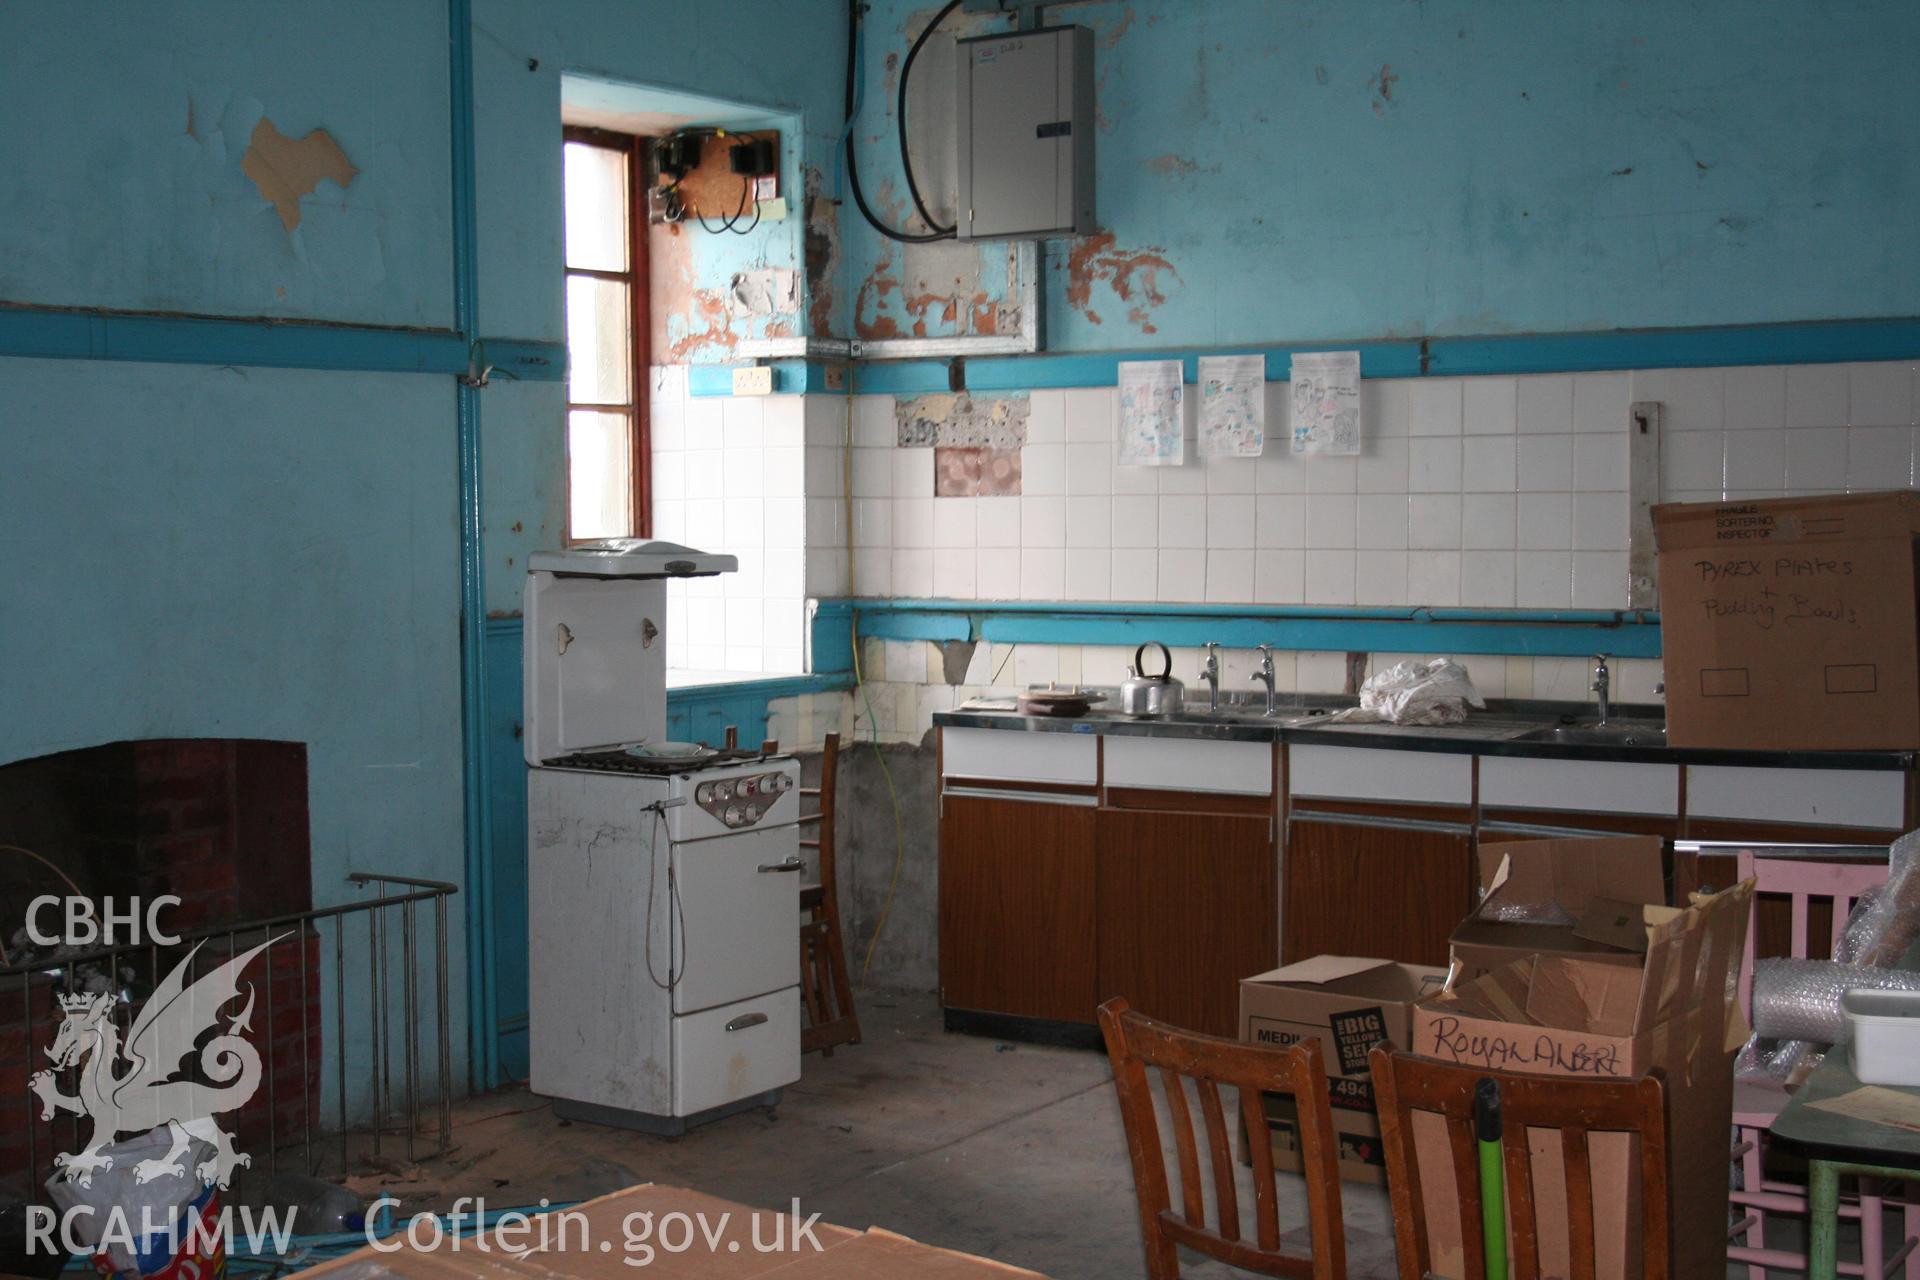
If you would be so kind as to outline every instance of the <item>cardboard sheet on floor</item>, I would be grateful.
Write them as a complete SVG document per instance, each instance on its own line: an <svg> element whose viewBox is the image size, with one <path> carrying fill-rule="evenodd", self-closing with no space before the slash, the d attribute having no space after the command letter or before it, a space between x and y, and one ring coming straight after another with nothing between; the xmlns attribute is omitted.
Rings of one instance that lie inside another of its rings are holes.
<svg viewBox="0 0 1920 1280"><path fill-rule="evenodd" d="M768 1280L1020 1280L1044 1280L1039 1273L970 1255L929 1246L875 1227L839 1248L791 1261L766 1274Z"/></svg>
<svg viewBox="0 0 1920 1280"><path fill-rule="evenodd" d="M1724 1276L1726 1233L1696 1227L1725 1220L1733 1058L1749 1031L1734 988L1754 889L1751 881L1705 899L1654 928L1642 969L1571 955L1539 955L1516 961L1413 1006L1410 1051L1451 1062L1526 1074L1635 1078L1657 1067L1665 1075L1670 1129L1669 1156L1676 1277ZM1595 1206L1596 1280L1630 1280L1638 1275L1640 1212L1634 1136L1625 1133L1594 1133L1589 1146ZM1460 1278L1463 1270L1458 1203L1444 1127L1437 1114L1419 1113L1412 1118L1436 1274ZM1543 1275L1568 1275L1567 1202L1559 1133L1535 1128L1528 1132Z"/></svg>
<svg viewBox="0 0 1920 1280"><path fill-rule="evenodd" d="M1564 954L1635 967L1644 962L1646 942L1634 929L1624 939L1617 920L1622 911L1646 905L1665 906L1661 839L1655 836L1531 840L1483 844L1478 852L1486 891L1478 907L1449 935L1451 957L1469 978L1535 954ZM1561 915L1566 923L1541 923L1501 917L1536 913Z"/></svg>

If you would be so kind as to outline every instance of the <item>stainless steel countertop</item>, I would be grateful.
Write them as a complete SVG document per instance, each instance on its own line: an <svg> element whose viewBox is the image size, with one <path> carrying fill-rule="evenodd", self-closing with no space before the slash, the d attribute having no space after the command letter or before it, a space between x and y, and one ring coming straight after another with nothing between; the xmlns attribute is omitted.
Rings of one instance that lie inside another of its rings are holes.
<svg viewBox="0 0 1920 1280"><path fill-rule="evenodd" d="M1766 767L1884 770L1913 768L1917 757L1913 751L1758 751L1672 747L1644 740L1665 732L1658 706L1616 706L1613 721L1637 741L1597 743L1538 740L1535 736L1556 726L1584 729L1595 725L1592 704L1489 699L1486 711L1472 711L1461 725L1438 727L1324 722L1328 712L1355 704L1352 699L1288 694L1272 719L1264 716L1258 703L1235 698L1216 713L1205 710L1204 693L1197 709L1191 706L1175 716L1136 718L1097 708L1084 717L1026 716L1010 710L959 710L935 713L935 725L1023 732L1088 734L1221 741L1293 743L1538 758L1670 764L1718 764Z"/></svg>

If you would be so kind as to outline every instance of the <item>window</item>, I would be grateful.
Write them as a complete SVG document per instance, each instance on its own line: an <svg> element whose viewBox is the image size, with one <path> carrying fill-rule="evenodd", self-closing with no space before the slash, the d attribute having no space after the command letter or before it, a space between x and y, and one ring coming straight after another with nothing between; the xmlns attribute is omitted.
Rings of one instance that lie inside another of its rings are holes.
<svg viewBox="0 0 1920 1280"><path fill-rule="evenodd" d="M645 140L624 134L570 127L564 134L564 180L566 337L569 353L566 430L568 538L572 540L647 535L650 531L647 422L645 393L648 358L646 223L644 211Z"/></svg>

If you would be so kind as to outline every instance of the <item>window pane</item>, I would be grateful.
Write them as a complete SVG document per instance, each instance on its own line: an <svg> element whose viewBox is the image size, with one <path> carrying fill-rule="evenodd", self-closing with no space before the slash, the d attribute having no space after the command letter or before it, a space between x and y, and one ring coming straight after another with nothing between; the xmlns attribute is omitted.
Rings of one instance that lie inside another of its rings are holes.
<svg viewBox="0 0 1920 1280"><path fill-rule="evenodd" d="M634 532L628 505L632 491L630 421L626 414L576 410L569 413L570 535L576 539L632 536Z"/></svg>
<svg viewBox="0 0 1920 1280"><path fill-rule="evenodd" d="M629 288L625 283L573 275L567 279L567 335L570 369L569 399L575 403L622 404L631 403L630 373L631 365Z"/></svg>
<svg viewBox="0 0 1920 1280"><path fill-rule="evenodd" d="M564 148L565 262L567 267L625 272L628 268L627 191L627 156L619 151L570 141Z"/></svg>

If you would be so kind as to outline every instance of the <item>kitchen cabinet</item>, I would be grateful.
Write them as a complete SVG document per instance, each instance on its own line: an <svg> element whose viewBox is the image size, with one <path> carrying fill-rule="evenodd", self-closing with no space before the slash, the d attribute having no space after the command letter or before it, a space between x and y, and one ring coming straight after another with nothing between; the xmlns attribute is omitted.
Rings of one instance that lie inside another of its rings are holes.
<svg viewBox="0 0 1920 1280"><path fill-rule="evenodd" d="M1237 1034L1239 980L1272 967L1276 957L1276 881L1271 804L1269 797L1181 796L1181 803L1208 806L1212 811L1124 807L1101 808L1096 829L1096 931L1097 977L1100 999L1121 995L1145 1014L1187 1028L1229 1038ZM1172 804L1172 796L1142 797L1146 804Z"/></svg>
<svg viewBox="0 0 1920 1280"><path fill-rule="evenodd" d="M1095 978L1095 798L1090 794L1014 791L949 785L942 796L939 826L940 967L944 1006L955 1009L1092 1025L1098 1000Z"/></svg>
<svg viewBox="0 0 1920 1280"><path fill-rule="evenodd" d="M1475 883L1472 829L1465 811L1408 806L1340 808L1295 808L1288 825L1282 898L1282 963L1292 963L1324 953L1378 958L1413 964L1445 965L1448 935L1473 905Z"/></svg>

